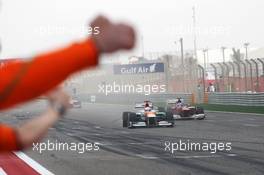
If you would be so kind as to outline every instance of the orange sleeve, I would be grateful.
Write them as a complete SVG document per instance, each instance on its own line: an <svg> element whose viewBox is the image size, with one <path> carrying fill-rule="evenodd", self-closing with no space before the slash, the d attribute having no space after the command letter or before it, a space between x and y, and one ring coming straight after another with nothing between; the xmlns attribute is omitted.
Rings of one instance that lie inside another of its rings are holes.
<svg viewBox="0 0 264 175"><path fill-rule="evenodd" d="M3 152L11 151L15 151L19 149L19 147L17 137L14 129L5 125L1 125L0 123L0 153Z"/></svg>
<svg viewBox="0 0 264 175"><path fill-rule="evenodd" d="M98 57L99 53L93 40L89 39L82 42L75 44L63 49L53 52L46 54L40 55L34 58L30 61L22 61L15 62L8 64L1 69L0 70L0 109L4 109L23 102L30 100L39 96L45 93L58 85L63 81L70 75L76 72L89 67L98 65ZM12 87L12 85L15 81L15 86ZM17 77L20 73L22 77ZM22 68L25 71L21 71ZM11 84L11 88L9 87Z"/></svg>

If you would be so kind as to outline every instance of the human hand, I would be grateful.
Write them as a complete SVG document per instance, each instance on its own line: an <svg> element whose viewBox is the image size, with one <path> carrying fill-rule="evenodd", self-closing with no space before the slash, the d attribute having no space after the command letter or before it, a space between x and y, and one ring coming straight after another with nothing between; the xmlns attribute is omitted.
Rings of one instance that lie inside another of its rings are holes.
<svg viewBox="0 0 264 175"><path fill-rule="evenodd" d="M106 17L102 16L97 16L99 17L95 18L91 24L91 28L99 27L100 34L94 34L92 35L92 39L94 40L99 51L99 52L104 53L111 53L120 50L124 49L128 50L133 48L135 44L135 33L134 28L129 25L122 23L114 23L108 20Z"/></svg>
<svg viewBox="0 0 264 175"><path fill-rule="evenodd" d="M57 88L57 89L53 91L48 94L47 95L49 101L52 108L53 109L57 111L60 115L63 115L66 111L69 107L70 109L70 98L68 94L64 92L61 88Z"/></svg>

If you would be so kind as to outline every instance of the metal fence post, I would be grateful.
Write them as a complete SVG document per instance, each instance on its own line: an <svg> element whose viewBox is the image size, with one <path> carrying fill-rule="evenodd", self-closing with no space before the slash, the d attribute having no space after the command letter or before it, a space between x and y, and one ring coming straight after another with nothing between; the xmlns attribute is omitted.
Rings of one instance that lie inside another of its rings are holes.
<svg viewBox="0 0 264 175"><path fill-rule="evenodd" d="M240 89L241 87L241 71L240 64L238 62L234 62L234 64L236 64L238 68L239 84Z"/></svg>
<svg viewBox="0 0 264 175"><path fill-rule="evenodd" d="M224 68L222 64L220 63L218 63L219 67L220 65L221 71L223 82L224 92L225 90L225 82L224 77L225 79L224 72Z"/></svg>
<svg viewBox="0 0 264 175"><path fill-rule="evenodd" d="M253 76L252 69L252 65L250 61L246 59L245 61L249 64L250 68L250 81L251 83L250 82L251 91L253 91Z"/></svg>
<svg viewBox="0 0 264 175"><path fill-rule="evenodd" d="M226 66L227 74L227 79L228 85L227 83L228 88L228 92L230 92L230 87L229 89L230 83L230 79L229 75L230 69L227 63L223 62L224 63L222 64Z"/></svg>
<svg viewBox="0 0 264 175"><path fill-rule="evenodd" d="M244 79L245 83L245 89L247 92L248 87L247 86L247 68L246 64L242 61L239 62L244 66L244 73L245 81Z"/></svg>
<svg viewBox="0 0 264 175"><path fill-rule="evenodd" d="M202 74L203 81L203 85L204 91L203 89L204 93L206 91L205 84L205 70L202 66L198 64L198 68L201 70Z"/></svg>
<svg viewBox="0 0 264 175"><path fill-rule="evenodd" d="M258 63L257 64L256 60L252 59L250 60L255 64L256 68L256 72L257 84L256 83L257 87L256 85L256 91L259 92L259 76Z"/></svg>
<svg viewBox="0 0 264 175"><path fill-rule="evenodd" d="M229 62L230 66L231 65L233 73L233 82L235 79L235 66L233 62ZM231 90L232 92L232 89Z"/></svg>
<svg viewBox="0 0 264 175"><path fill-rule="evenodd" d="M262 65L262 73L264 77L264 61L262 59L258 58L257 59Z"/></svg>
<svg viewBox="0 0 264 175"><path fill-rule="evenodd" d="M235 67L233 63L234 62L229 62L230 66L231 65L233 73L233 77L235 77Z"/></svg>

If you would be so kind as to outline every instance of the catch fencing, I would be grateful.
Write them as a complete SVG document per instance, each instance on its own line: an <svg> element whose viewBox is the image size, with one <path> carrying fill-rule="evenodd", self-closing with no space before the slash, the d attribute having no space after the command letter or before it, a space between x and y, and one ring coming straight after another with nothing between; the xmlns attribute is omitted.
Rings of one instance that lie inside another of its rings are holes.
<svg viewBox="0 0 264 175"><path fill-rule="evenodd" d="M214 75L214 82L213 82L216 89L216 92L264 92L264 59L256 58L258 59L249 59L229 62L221 63L217 63L211 64L210 68ZM208 88L209 84L207 81L206 88L207 86Z"/></svg>

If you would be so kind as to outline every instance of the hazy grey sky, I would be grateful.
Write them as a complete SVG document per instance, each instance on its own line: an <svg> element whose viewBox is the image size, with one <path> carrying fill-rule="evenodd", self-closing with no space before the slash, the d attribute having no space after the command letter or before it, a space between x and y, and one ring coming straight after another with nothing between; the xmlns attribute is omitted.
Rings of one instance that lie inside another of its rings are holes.
<svg viewBox="0 0 264 175"><path fill-rule="evenodd" d="M264 37L261 35L264 30L264 26L262 22L264 15L264 0L161 0L152 1L135 0L131 1L125 0L58 0L2 0L2 7L0 13L0 35L3 45L2 57L9 57L28 56L60 46L85 37L86 35L84 28L95 15L101 13L108 15L116 20L128 21L136 26L139 36L143 36L145 52L163 52L176 50L175 41L183 36L185 43L185 48L189 49L193 49L192 20L192 6L196 6L197 20L197 40L198 48L218 48L223 45L229 47L241 47L244 42L249 41L252 47L260 47L264 46ZM134 51L139 53L139 48Z"/></svg>

